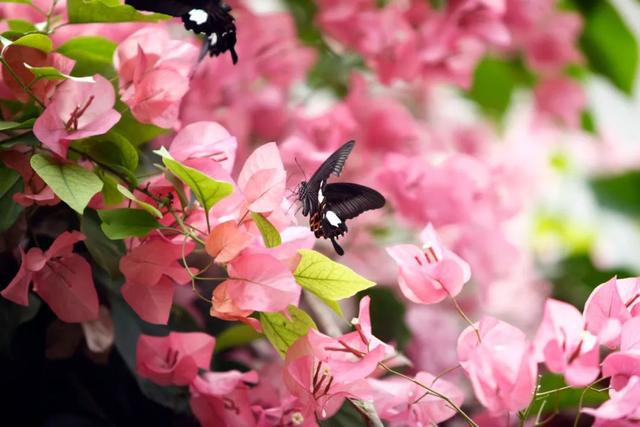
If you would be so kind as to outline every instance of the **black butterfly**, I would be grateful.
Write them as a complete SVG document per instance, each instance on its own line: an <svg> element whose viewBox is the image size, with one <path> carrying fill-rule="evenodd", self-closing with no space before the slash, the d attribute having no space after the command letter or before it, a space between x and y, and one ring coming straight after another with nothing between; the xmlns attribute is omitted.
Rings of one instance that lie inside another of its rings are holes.
<svg viewBox="0 0 640 427"><path fill-rule="evenodd" d="M177 17L181 17L186 29L205 35L205 42L200 59L208 52L210 56L216 56L229 50L234 64L239 60L234 48L236 43L236 32L235 21L230 12L232 8L220 0L125 0L125 3L139 10L161 13Z"/></svg>
<svg viewBox="0 0 640 427"><path fill-rule="evenodd" d="M384 207L385 198L378 192L368 187L353 183L336 183L328 184L327 180L331 174L339 176L350 153L356 142L352 140L348 142L336 151L322 164L308 181L303 181L298 185L297 194L302 204L304 217L310 214L310 228L315 234L316 238L330 239L335 250L339 255L343 255L344 251L336 241L339 236L343 236L348 230L345 221L356 217L365 211Z"/></svg>

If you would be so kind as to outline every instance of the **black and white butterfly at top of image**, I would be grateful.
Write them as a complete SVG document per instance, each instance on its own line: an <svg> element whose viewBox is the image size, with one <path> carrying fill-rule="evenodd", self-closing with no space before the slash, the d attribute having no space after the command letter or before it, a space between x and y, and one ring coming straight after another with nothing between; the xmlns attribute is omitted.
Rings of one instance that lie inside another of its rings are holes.
<svg viewBox="0 0 640 427"><path fill-rule="evenodd" d="M236 38L236 31L235 20L230 13L231 9L223 0L125 0L125 3L132 6L138 10L161 13L181 18L186 29L200 34L204 34L205 38L200 60L208 53L211 56L217 56L229 50L234 64L238 62L238 56L235 50Z"/></svg>
<svg viewBox="0 0 640 427"><path fill-rule="evenodd" d="M310 228L318 238L330 239L336 252L340 255L344 254L342 247L337 243L337 239L348 231L346 220L354 218L366 211L381 208L385 205L385 198L377 191L368 187L353 183L327 183L330 175L340 176L342 170L349 155L354 148L355 142L353 140L346 143L325 160L308 181L302 181L295 192L302 203L302 212L304 216L310 215L309 220Z"/></svg>

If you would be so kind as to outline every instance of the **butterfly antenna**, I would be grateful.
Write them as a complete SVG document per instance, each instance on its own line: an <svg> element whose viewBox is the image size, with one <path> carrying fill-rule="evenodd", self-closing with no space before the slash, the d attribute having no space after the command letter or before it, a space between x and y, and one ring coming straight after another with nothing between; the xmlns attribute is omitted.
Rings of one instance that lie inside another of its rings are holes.
<svg viewBox="0 0 640 427"><path fill-rule="evenodd" d="M305 172L303 168L301 166L297 159L297 157L294 157L294 160L299 169L303 175L305 179L305 181L307 181L307 177Z"/></svg>

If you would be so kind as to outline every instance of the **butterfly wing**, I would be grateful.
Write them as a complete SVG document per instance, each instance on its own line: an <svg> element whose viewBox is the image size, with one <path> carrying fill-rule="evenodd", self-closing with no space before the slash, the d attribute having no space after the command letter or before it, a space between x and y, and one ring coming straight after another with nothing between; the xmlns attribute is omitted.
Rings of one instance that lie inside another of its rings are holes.
<svg viewBox="0 0 640 427"><path fill-rule="evenodd" d="M233 64L237 63L238 57L235 51L236 37L235 21L230 12L230 8L220 0L210 0L206 1L198 0L125 0L125 3L130 5L139 10L156 12L182 18L185 28L205 35L205 43L203 47L203 53L208 52L210 56L216 56L227 51L232 55Z"/></svg>
<svg viewBox="0 0 640 427"><path fill-rule="evenodd" d="M382 208L385 204L385 198L377 191L365 186L353 183L332 183L325 186L324 193L326 200L327 211L333 211L342 222L356 217L365 211Z"/></svg>
<svg viewBox="0 0 640 427"><path fill-rule="evenodd" d="M305 217L310 211L312 215L318 210L322 198L323 199L324 188L330 175L340 176L345 163L355 144L355 141L350 140L337 150L325 160L311 177L306 184L304 195L301 199L304 203L303 214Z"/></svg>

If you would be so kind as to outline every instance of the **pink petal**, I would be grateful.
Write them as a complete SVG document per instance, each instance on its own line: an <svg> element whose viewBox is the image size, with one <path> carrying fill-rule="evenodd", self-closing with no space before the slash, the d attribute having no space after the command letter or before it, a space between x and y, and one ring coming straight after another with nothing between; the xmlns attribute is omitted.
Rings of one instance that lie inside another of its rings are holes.
<svg viewBox="0 0 640 427"><path fill-rule="evenodd" d="M602 404L599 408L595 409L587 408L582 411L594 416L598 419L613 420L627 418L625 417L634 418L640 416L638 408L640 408L640 377L633 376L625 387L614 395L611 399Z"/></svg>
<svg viewBox="0 0 640 427"><path fill-rule="evenodd" d="M129 280L122 286L121 291L124 299L142 319L148 322L156 324L167 324L170 314L174 291L174 284L167 278L162 276L156 284L152 285L148 285L135 282Z"/></svg>
<svg viewBox="0 0 640 427"><path fill-rule="evenodd" d="M56 257L61 257L72 253L73 249L73 245L78 242L83 241L86 239L85 235L77 231L73 231L71 232L65 232L59 235L53 243L45 253L45 256L49 259Z"/></svg>
<svg viewBox="0 0 640 427"><path fill-rule="evenodd" d="M636 350L640 351L640 317L634 317L626 322L622 327L621 336L621 350L625 351L630 350Z"/></svg>
<svg viewBox="0 0 640 427"><path fill-rule="evenodd" d="M25 261L25 255L20 247L20 249L22 256L22 260L19 271L6 288L3 289L0 293L3 297L23 306L28 306L28 299L29 287L34 274L27 269L27 264Z"/></svg>
<svg viewBox="0 0 640 427"><path fill-rule="evenodd" d="M163 275L167 275L179 284L184 284L190 282L190 276L183 266L176 261L181 259L183 250L182 245L178 245L166 242L162 240L152 240L146 242L132 250L120 260L120 270L128 281L148 286L152 286L157 283ZM188 243L184 249L184 256L188 255L194 247L193 243Z"/></svg>
<svg viewBox="0 0 640 427"><path fill-rule="evenodd" d="M210 311L210 315L214 317L229 321L240 321L250 326L259 332L263 332L259 320L254 318L249 317L253 312L253 310L242 310L235 305L228 293L229 280L227 280L218 285L215 289L212 296L212 305Z"/></svg>
<svg viewBox="0 0 640 427"><path fill-rule="evenodd" d="M215 262L221 264L225 264L234 259L241 252L250 245L254 238L251 234L245 231L234 221L228 221L214 227L207 239L205 248L208 254L214 258Z"/></svg>
<svg viewBox="0 0 640 427"><path fill-rule="evenodd" d="M631 317L618 291L617 279L614 277L607 282L596 287L592 292L585 304L584 313L586 329L598 337L605 328L605 327L611 319L617 320L622 324ZM618 346L619 338L617 334L615 337L607 337L600 341L611 348Z"/></svg>
<svg viewBox="0 0 640 427"><path fill-rule="evenodd" d="M279 169L265 169L256 172L247 182L245 186L241 188L249 206L249 210L256 212L270 212L279 208L283 200L286 187L286 171Z"/></svg>
<svg viewBox="0 0 640 427"><path fill-rule="evenodd" d="M263 145L257 148L247 159L238 177L237 183L244 192L251 177L260 171L269 169L284 170L279 151L275 143L271 142Z"/></svg>
<svg viewBox="0 0 640 427"><path fill-rule="evenodd" d="M169 151L175 159L183 162L188 159L203 158L209 158L217 161L230 173L232 169L235 161L235 155L237 147L237 140L222 126L215 122L195 122L186 126L176 135L171 144Z"/></svg>
<svg viewBox="0 0 640 427"><path fill-rule="evenodd" d="M44 269L34 274L33 280L34 284L34 290L50 307L57 317L66 322L83 322L97 319L99 307L98 298L92 277L91 266L84 258L76 254L71 254L61 258L57 258L48 262Z"/></svg>
<svg viewBox="0 0 640 427"><path fill-rule="evenodd" d="M177 123L179 111L179 106L183 97L187 92L189 88L189 80L176 71L171 69L155 69L145 74L141 81L135 85L135 96L131 99L126 99L125 102L129 105L134 116L143 123L153 124L160 127L169 128L173 127Z"/></svg>
<svg viewBox="0 0 640 427"><path fill-rule="evenodd" d="M228 288L227 292L234 305L243 310L274 312L285 310L290 305L298 305L301 289L296 283L289 269L281 262L269 255L263 254L248 254L239 256L227 266L230 279L226 281Z"/></svg>
<svg viewBox="0 0 640 427"><path fill-rule="evenodd" d="M611 377L610 385L614 390L619 391L627 385L629 378L636 376L640 376L640 351L626 351L624 352L616 352L609 355L604 359L602 366L602 375L605 377Z"/></svg>

